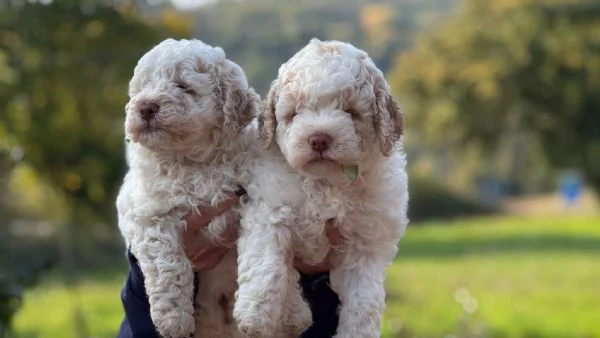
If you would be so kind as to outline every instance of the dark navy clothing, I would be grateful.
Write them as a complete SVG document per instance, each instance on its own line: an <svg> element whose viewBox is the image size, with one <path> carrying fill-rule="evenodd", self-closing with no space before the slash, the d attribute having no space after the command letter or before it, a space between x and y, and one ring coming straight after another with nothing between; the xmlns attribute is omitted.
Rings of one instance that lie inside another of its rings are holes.
<svg viewBox="0 0 600 338"><path fill-rule="evenodd" d="M132 254L128 253L130 269L125 285L122 291L121 296L125 312L125 317L121 325L117 338L159 338L150 317L148 298L145 291L142 274L136 259ZM324 274L315 278L301 277L301 284L305 298L311 308L313 316L313 324L307 331L303 333L302 338L325 338L334 336L338 323L338 313L339 301L338 297L329 287L328 275Z"/></svg>

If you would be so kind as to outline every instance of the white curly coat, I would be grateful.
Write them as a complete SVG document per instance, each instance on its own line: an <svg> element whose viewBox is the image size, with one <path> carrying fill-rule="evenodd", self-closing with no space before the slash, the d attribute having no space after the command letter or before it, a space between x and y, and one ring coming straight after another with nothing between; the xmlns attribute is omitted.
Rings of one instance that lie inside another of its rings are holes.
<svg viewBox="0 0 600 338"><path fill-rule="evenodd" d="M241 331L248 337L271 337L296 336L311 324L311 314L302 297L298 284L299 273L292 266L293 254L299 254L308 264L322 261L330 247L325 234L325 222L334 222L344 239L343 245L335 249L330 277L331 286L341 299L340 318L336 338L380 338L381 318L385 304L384 278L386 268L394 259L399 241L407 225L408 179L405 170L405 160L400 143L403 130L403 117L381 72L365 52L345 43L333 41L324 42L314 39L280 68L278 78L274 81L267 98L266 109L258 118L261 142L267 150L257 152L247 164L253 179L246 188L249 198L242 211L242 229L238 243L238 289L233 314ZM324 153L312 151L307 139L317 133L329 134L333 143ZM353 182L341 169L358 166L358 177Z"/></svg>
<svg viewBox="0 0 600 338"><path fill-rule="evenodd" d="M247 126L256 115L259 98L249 86L241 67L226 58L222 49L212 47L197 40L178 40L168 39L155 46L139 60L130 83L125 125L126 136L130 141L127 145L128 171L117 199L119 227L131 252L138 259L149 298L151 317L159 333L165 337L189 337L198 326L196 337L237 337L239 333L231 315L236 284L236 254L234 249L213 271L202 273L196 303L197 313L194 317L192 266L185 253L180 240L180 233L187 226L182 218L193 209L200 207L215 206L226 199L239 188L244 178L239 175L237 168L244 160L254 132ZM203 232L217 243L227 227L239 225L239 212L233 209L215 218ZM144 109L152 116L148 119L142 117Z"/></svg>

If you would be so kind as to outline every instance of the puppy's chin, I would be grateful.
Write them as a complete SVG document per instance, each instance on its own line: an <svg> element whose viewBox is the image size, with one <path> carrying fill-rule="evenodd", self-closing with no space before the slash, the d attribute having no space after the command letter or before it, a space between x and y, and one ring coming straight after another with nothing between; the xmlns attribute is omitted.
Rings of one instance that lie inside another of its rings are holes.
<svg viewBox="0 0 600 338"><path fill-rule="evenodd" d="M305 145L298 142L277 142L288 164L297 171L308 176L315 178L327 178L338 175L341 171L342 167L358 163L364 156L355 145L349 145L339 144L322 153L315 152Z"/></svg>
<svg viewBox="0 0 600 338"><path fill-rule="evenodd" d="M213 150L215 145L220 144L222 138L218 128L208 128L204 126L193 126L193 128L185 129L154 128L148 128L129 133L129 128L126 133L126 137L132 141L151 151L167 155L172 155L175 153L191 155L208 154Z"/></svg>
<svg viewBox="0 0 600 338"><path fill-rule="evenodd" d="M137 139L131 139L135 142L139 142L143 147L155 151L163 151L174 150L168 145L172 142L170 135L166 132L162 130L156 129L152 129L141 132L137 135Z"/></svg>
<svg viewBox="0 0 600 338"><path fill-rule="evenodd" d="M347 183L347 178L343 172L342 168L343 168L346 161L342 161L325 157L309 157L311 156L300 159L299 157L289 158L285 157L289 165L302 175L303 175L312 179L329 181L329 183L336 184L340 184Z"/></svg>
<svg viewBox="0 0 600 338"><path fill-rule="evenodd" d="M320 159L318 160L312 160L305 163L300 169L304 173L311 177L316 178L326 178L337 175L339 173L341 166L338 162L328 159Z"/></svg>
<svg viewBox="0 0 600 338"><path fill-rule="evenodd" d="M335 186L343 186L353 183L343 171L343 165L338 162L331 160L318 160L307 162L301 169L296 168L302 175L315 180L324 181Z"/></svg>
<svg viewBox="0 0 600 338"><path fill-rule="evenodd" d="M178 150L178 139L183 139L184 135L174 135L167 130L154 124L143 122L138 123L131 123L126 125L126 135L133 143L138 143L145 148L157 152L173 151Z"/></svg>
<svg viewBox="0 0 600 338"><path fill-rule="evenodd" d="M144 121L140 119L131 118L126 121L125 129L127 138L136 143L139 143L145 147L162 139L166 136L166 132L158 127L154 121Z"/></svg>

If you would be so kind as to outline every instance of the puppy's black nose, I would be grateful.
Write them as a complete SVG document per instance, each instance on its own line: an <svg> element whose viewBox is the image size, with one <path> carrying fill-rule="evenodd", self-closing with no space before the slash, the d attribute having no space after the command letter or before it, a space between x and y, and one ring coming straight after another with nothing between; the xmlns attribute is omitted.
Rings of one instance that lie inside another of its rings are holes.
<svg viewBox="0 0 600 338"><path fill-rule="evenodd" d="M142 104L139 110L140 116L144 119L148 120L152 118L158 113L159 107L156 103L148 102L143 104Z"/></svg>
<svg viewBox="0 0 600 338"><path fill-rule="evenodd" d="M328 150L332 142L332 138L328 134L322 133L315 133L308 138L308 141L313 151L322 152Z"/></svg>

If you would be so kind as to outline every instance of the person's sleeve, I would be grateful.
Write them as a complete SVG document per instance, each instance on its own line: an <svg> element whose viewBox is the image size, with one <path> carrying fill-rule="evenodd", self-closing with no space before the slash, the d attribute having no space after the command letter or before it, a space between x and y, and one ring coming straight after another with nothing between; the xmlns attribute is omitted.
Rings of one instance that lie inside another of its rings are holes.
<svg viewBox="0 0 600 338"><path fill-rule="evenodd" d="M117 338L159 338L150 316L149 303L147 295L145 290L143 276L135 257L128 250L129 272L124 287L121 293L121 297L125 313L125 317L121 325Z"/></svg>
<svg viewBox="0 0 600 338"><path fill-rule="evenodd" d="M339 316L339 306L340 304L338 296L330 287L329 278L329 274L325 273L314 277L301 276L300 282L303 290L304 297L310 306L313 318L313 324L302 334L301 338L325 338L334 336L338 326Z"/></svg>

